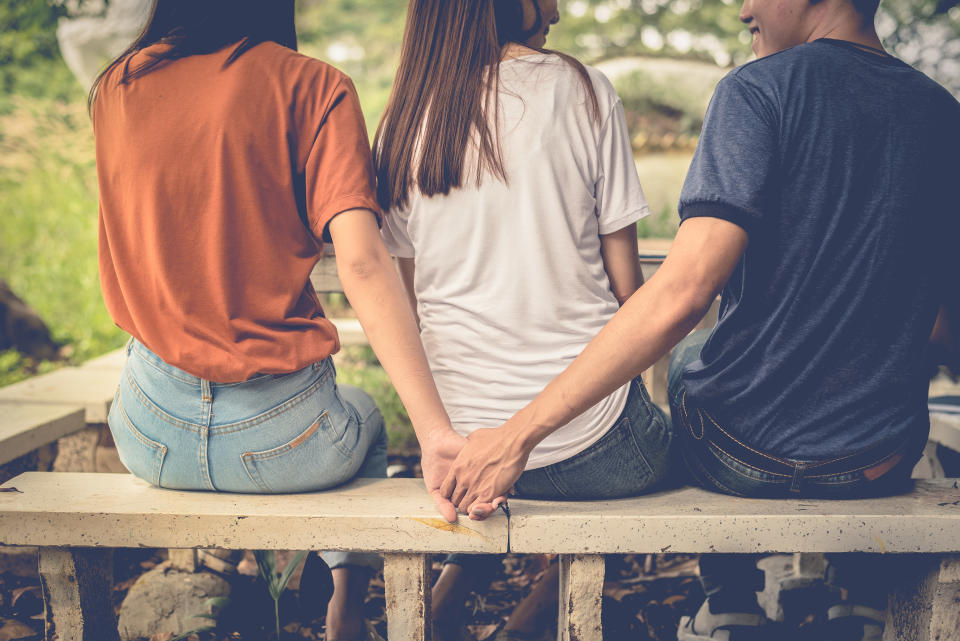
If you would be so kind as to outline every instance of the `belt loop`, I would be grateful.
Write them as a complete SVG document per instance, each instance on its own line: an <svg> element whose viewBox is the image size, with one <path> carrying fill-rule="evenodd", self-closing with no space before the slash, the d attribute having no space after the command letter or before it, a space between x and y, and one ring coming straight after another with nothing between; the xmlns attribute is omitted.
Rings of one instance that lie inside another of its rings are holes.
<svg viewBox="0 0 960 641"><path fill-rule="evenodd" d="M802 462L795 463L793 478L791 482L790 492L799 493L801 490L801 482L806 469L806 463Z"/></svg>
<svg viewBox="0 0 960 641"><path fill-rule="evenodd" d="M126 356L129 357L134 345L134 341L135 339L131 336L128 340L125 347Z"/></svg>

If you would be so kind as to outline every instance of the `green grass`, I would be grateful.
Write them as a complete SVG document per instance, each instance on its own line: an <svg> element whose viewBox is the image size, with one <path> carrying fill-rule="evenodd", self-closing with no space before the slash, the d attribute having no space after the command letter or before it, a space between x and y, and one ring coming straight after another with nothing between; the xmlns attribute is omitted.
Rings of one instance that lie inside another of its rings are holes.
<svg viewBox="0 0 960 641"><path fill-rule="evenodd" d="M383 415L389 438L389 449L394 452L418 449L418 443L406 411L386 373L380 365L372 349L367 346L346 346L335 358L337 373L337 382L361 388L373 397Z"/></svg>
<svg viewBox="0 0 960 641"><path fill-rule="evenodd" d="M69 76L65 79L75 84L59 88L53 97L5 96L0 103L0 277L46 321L56 341L69 345L70 362L81 362L122 345L125 335L114 326L100 298L96 251L97 229L97 196L92 131L85 109L82 90ZM54 368L54 364L27 362L14 352L0 353L0 384L6 384ZM30 82L40 82L38 75L63 84L65 78L53 68L47 75L32 69Z"/></svg>
<svg viewBox="0 0 960 641"><path fill-rule="evenodd" d="M682 185L692 157L692 151L671 151L644 154L637 157L636 164L644 194L650 206L652 214L638 224L638 237L643 238L674 238L679 224L679 217L677 213L677 206Z"/></svg>

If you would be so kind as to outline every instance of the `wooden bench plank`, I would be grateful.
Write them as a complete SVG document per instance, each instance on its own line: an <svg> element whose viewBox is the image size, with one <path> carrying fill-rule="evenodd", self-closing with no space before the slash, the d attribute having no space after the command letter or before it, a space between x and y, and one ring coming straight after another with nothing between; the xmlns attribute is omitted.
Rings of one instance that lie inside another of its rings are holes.
<svg viewBox="0 0 960 641"><path fill-rule="evenodd" d="M152 487L130 475L82 473L49 473L27 472L6 483L20 491L0 493L0 542L7 545L75 547L130 547L331 550L359 550L393 552L430 552L443 551L501 553L507 551L507 519L499 515L481 523L464 519L453 526L440 518L420 479L359 479L328 492L287 495L242 495L222 493L174 491Z"/></svg>
<svg viewBox="0 0 960 641"><path fill-rule="evenodd" d="M67 367L11 385L0 388L0 413L5 412L9 404L27 402L39 404L54 405L83 406L86 412L85 419L87 423L104 423L117 388L119 381L118 373L111 369L86 369Z"/></svg>
<svg viewBox="0 0 960 641"><path fill-rule="evenodd" d="M85 411L82 405L52 405L22 402L13 402L0 405L0 461L1 465L61 438L85 428Z"/></svg>
<svg viewBox="0 0 960 641"><path fill-rule="evenodd" d="M960 481L954 478L917 482L915 490L908 495L854 501L737 499L695 488L671 490L631 499L585 503L511 500L510 550L519 553L645 553L668 552L695 553L830 552L915 552L932 553L960 551Z"/></svg>

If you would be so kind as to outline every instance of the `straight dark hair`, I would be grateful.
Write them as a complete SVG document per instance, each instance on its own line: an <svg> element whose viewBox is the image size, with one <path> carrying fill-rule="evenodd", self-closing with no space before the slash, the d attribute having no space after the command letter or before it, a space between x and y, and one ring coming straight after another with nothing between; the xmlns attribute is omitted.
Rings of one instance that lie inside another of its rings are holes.
<svg viewBox="0 0 960 641"><path fill-rule="evenodd" d="M230 65L245 52L263 42L271 41L294 50L297 46L295 23L295 0L155 0L149 20L134 42L97 76L88 95L88 109L91 113L97 94L105 76L118 65L126 64L119 83L124 84L149 72L165 62L193 55L212 53L236 42L236 47L227 59L224 66ZM158 43L170 45L165 50L150 52L149 59L131 69L128 64L130 57L145 48Z"/></svg>
<svg viewBox="0 0 960 641"><path fill-rule="evenodd" d="M522 0L410 0L398 71L390 98L374 139L373 151L378 183L378 199L384 210L405 206L414 186L425 196L444 194L463 185L466 156L471 144L476 144L478 153L476 179L479 183L485 171L500 180L506 181L497 127L499 66L504 49L510 42L521 44L545 27L538 1L532 0L537 19L531 29L523 30ZM599 120L599 103L587 70L579 61L567 55L543 49L543 53L555 53L576 69L587 89L594 117Z"/></svg>

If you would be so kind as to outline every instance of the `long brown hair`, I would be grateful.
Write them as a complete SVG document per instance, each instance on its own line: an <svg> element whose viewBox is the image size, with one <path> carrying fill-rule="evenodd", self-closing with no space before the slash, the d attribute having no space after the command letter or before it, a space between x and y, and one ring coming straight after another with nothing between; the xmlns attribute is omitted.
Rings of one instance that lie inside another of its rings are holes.
<svg viewBox="0 0 960 641"><path fill-rule="evenodd" d="M193 55L211 53L231 44L238 43L223 66L230 65L243 53L261 43L269 41L297 50L297 40L294 21L295 5L294 0L155 0L150 17L142 31L128 48L110 63L95 79L88 96L88 108L91 112L98 92L105 76L118 65L128 63L130 56L151 45L161 43L171 45L164 50L150 53L149 59L132 69L125 67L119 83L124 84L149 72L166 61Z"/></svg>
<svg viewBox="0 0 960 641"><path fill-rule="evenodd" d="M532 29L522 30L523 14L521 0L410 0L398 71L390 98L374 139L373 150L378 182L378 198L384 210L405 206L414 186L425 196L445 194L463 184L467 153L473 143L477 145L476 181L480 181L485 171L497 179L507 181L499 142L498 109L499 64L504 47L511 42L521 44L544 27L538 1L533 0L537 18ZM599 118L599 106L593 85L584 66L573 57L546 50L539 51L558 54L578 71L588 91L594 116Z"/></svg>

